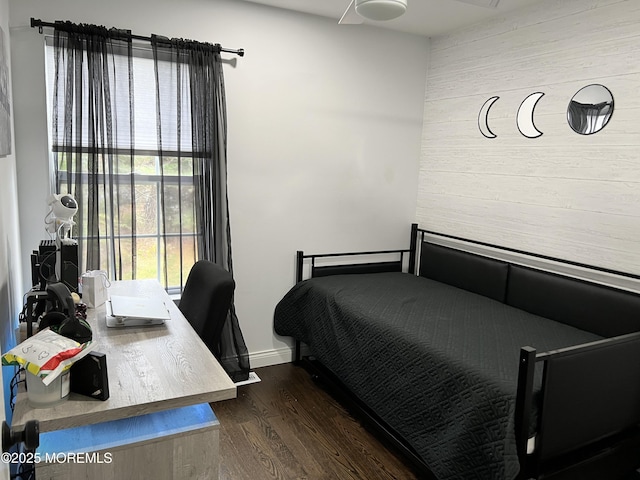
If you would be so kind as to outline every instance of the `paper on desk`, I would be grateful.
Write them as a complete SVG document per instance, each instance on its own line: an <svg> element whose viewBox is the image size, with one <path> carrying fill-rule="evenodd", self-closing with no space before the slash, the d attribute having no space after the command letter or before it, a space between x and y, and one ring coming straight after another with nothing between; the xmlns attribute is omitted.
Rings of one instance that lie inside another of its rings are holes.
<svg viewBox="0 0 640 480"><path fill-rule="evenodd" d="M73 340L58 334L46 328L10 350L2 356L2 365L17 365L21 366L34 375L40 377L44 384L48 385L63 372L71 367L73 363L84 357L93 349L94 345L92 341L81 344Z"/></svg>

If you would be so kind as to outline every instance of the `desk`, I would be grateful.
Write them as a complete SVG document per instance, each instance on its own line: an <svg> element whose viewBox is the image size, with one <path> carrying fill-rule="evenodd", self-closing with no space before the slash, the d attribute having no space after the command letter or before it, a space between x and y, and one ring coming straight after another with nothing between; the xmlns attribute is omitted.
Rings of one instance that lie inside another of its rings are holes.
<svg viewBox="0 0 640 480"><path fill-rule="evenodd" d="M92 327L95 350L106 354L109 380L110 399L102 401L71 393L68 400L51 408L35 409L28 405L26 392L20 392L17 396L12 425L21 425L30 420L39 420L41 432L50 432L98 424L135 418L142 419L148 414L166 415L168 411L177 411L187 407L235 398L237 388L156 280L115 281L109 289L110 294L156 298L166 302L170 311L171 319L161 326L141 327L108 328L105 321L106 309L105 305L89 310L88 321ZM217 467L217 433L216 429L215 461ZM149 462L149 458L140 457L143 462ZM209 455L215 453L208 449ZM175 448L183 449L179 444Z"/></svg>

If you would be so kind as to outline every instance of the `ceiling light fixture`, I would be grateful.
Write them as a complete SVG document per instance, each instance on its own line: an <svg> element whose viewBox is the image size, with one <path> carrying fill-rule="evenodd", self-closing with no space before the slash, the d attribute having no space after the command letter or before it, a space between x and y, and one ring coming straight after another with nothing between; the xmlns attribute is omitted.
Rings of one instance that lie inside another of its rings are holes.
<svg viewBox="0 0 640 480"><path fill-rule="evenodd" d="M407 0L356 0L355 8L358 15L371 20L378 21L385 21L394 19L404 14L407 8Z"/></svg>

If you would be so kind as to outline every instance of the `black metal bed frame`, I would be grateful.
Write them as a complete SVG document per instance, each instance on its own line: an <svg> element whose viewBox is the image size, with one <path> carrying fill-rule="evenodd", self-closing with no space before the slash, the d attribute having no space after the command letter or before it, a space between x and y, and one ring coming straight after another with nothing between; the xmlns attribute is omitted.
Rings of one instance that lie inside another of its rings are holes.
<svg viewBox="0 0 640 480"><path fill-rule="evenodd" d="M628 429L629 416L618 419L620 431L592 442L587 441L596 433L590 430L584 433L584 442L577 451L572 451L574 432L569 435L554 426L554 422L567 427L566 411L556 408L560 396L566 397L559 403L580 405L583 401L584 391L572 391L574 384L562 387L568 377L586 375L593 376L596 384L607 384L607 371L584 371L594 362L575 362L576 357L606 362L625 375L630 382L640 378L640 362L637 357L640 346L640 331L587 344L541 353L528 346L521 348L517 391L515 417L516 440L521 467L520 480L533 478L555 480L608 480L621 479L640 466L640 418L636 419L636 426ZM402 271L408 253L407 273L415 274L419 261L419 249L426 235L433 235L529 256L640 280L638 275L578 263L422 229L412 223L409 249L319 254L306 254L298 250L296 264L296 282L302 281L305 260L311 260L310 277L349 273L368 273ZM302 357L301 342L296 339L294 350L294 363L303 366L351 411L367 425L377 432L388 445L399 450L413 466L420 477L429 480L437 480L428 466L394 429L383 421L329 370L313 357ZM537 430L539 437L533 454L527 454L530 414L533 402L534 374L538 363L543 363L543 405ZM596 395L595 413L629 408L624 392L624 381L617 381L609 395ZM316 259L396 254L399 260L368 263L318 265ZM596 428L607 430L608 426L596 423Z"/></svg>

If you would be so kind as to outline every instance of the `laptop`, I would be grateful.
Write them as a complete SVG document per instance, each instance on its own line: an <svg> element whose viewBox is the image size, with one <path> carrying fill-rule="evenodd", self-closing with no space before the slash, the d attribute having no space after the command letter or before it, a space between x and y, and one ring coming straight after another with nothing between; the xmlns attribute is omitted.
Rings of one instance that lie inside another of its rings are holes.
<svg viewBox="0 0 640 480"><path fill-rule="evenodd" d="M108 327L131 327L160 325L170 318L169 310L164 302L154 298L122 296L112 295L107 302L106 323Z"/></svg>

